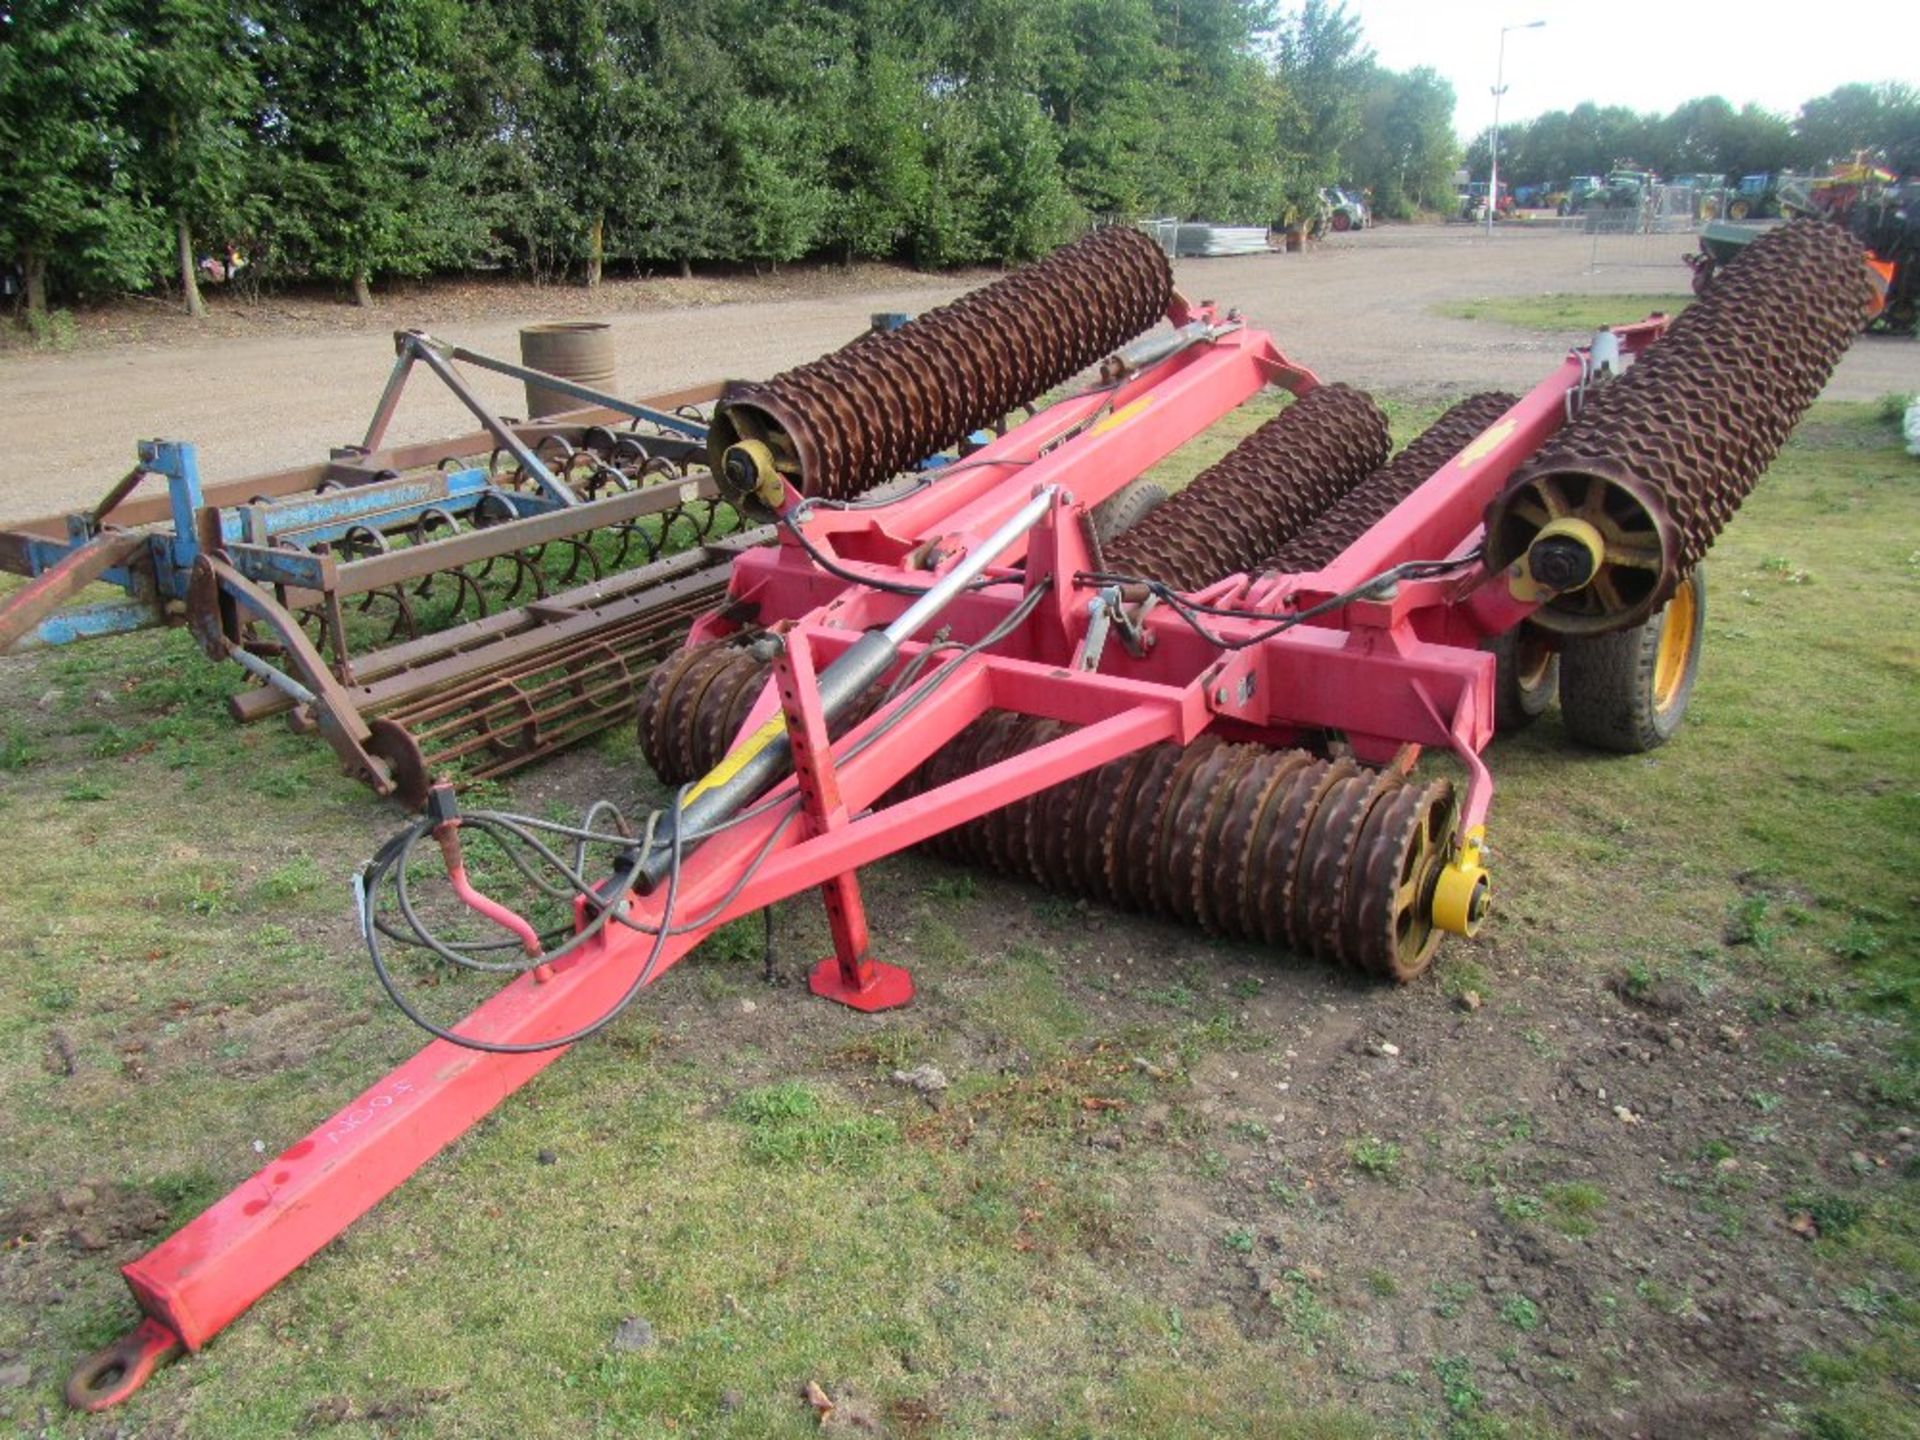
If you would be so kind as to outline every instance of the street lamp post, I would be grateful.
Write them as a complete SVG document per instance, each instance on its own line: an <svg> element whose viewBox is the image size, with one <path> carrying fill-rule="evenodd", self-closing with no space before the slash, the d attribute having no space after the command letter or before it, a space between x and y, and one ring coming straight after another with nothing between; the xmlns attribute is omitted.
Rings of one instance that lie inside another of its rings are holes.
<svg viewBox="0 0 1920 1440"><path fill-rule="evenodd" d="M1540 20L1502 27L1500 31L1496 83L1492 90L1494 108L1490 147L1490 169L1487 202L1487 233L1492 236L1498 201L1499 100L1505 92L1504 77L1504 47L1506 34L1515 30L1542 28L1546 22Z"/></svg>

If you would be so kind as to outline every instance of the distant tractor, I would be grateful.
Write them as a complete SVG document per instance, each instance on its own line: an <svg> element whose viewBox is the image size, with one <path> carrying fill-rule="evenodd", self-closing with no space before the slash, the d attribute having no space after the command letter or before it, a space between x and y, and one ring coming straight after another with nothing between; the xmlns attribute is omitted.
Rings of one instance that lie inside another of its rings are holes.
<svg viewBox="0 0 1920 1440"><path fill-rule="evenodd" d="M1486 220L1488 187L1486 182L1475 181L1467 185L1460 193L1461 204L1460 219L1476 222ZM1504 181L1500 183L1496 218L1510 215L1514 208L1514 200L1510 188Z"/></svg>
<svg viewBox="0 0 1920 1440"><path fill-rule="evenodd" d="M1711 220L1717 218L1722 207L1727 177L1721 174L1696 173L1677 176L1672 185L1690 193L1692 218L1699 220Z"/></svg>
<svg viewBox="0 0 1920 1440"><path fill-rule="evenodd" d="M1894 267L1887 279L1888 287L1885 308L1875 325L1889 332L1911 336L1920 334L1920 182L1909 182L1900 186L1889 186L1872 195L1862 196L1841 219L1865 243L1879 260Z"/></svg>
<svg viewBox="0 0 1920 1440"><path fill-rule="evenodd" d="M1336 232L1364 229L1371 221L1367 206L1354 192L1340 187L1324 187L1318 192L1324 226Z"/></svg>
<svg viewBox="0 0 1920 1440"><path fill-rule="evenodd" d="M1770 192L1780 208L1798 214L1817 215L1845 227L1868 248L1867 261L1877 292L1868 328L1886 333L1912 335L1920 331L1920 183L1893 184L1890 174L1857 160L1822 178L1781 177ZM1717 276L1761 231L1736 223L1730 206L1729 221L1708 222L1699 230L1700 253L1684 257L1692 267L1695 294L1706 294Z"/></svg>
<svg viewBox="0 0 1920 1440"><path fill-rule="evenodd" d="M1627 168L1615 168L1606 178L1604 195L1596 197L1595 202L1610 210L1640 210L1658 183L1658 177L1651 171Z"/></svg>
<svg viewBox="0 0 1920 1440"><path fill-rule="evenodd" d="M1797 209L1842 224L1870 249L1869 261L1884 285L1884 302L1874 318L1873 328L1911 336L1920 330L1920 182L1895 183L1894 174L1873 164L1863 151L1825 176L1805 181L1793 197Z"/></svg>
<svg viewBox="0 0 1920 1440"><path fill-rule="evenodd" d="M1573 177L1568 183L1565 200L1560 208L1562 215L1576 215L1599 209L1615 210L1638 209L1657 183L1657 177L1650 171L1628 168L1616 168L1603 177L1591 175Z"/></svg>
<svg viewBox="0 0 1920 1440"><path fill-rule="evenodd" d="M1726 218L1736 222L1775 216L1779 214L1778 177L1767 172L1742 176L1733 188L1726 205Z"/></svg>
<svg viewBox="0 0 1920 1440"><path fill-rule="evenodd" d="M1607 182L1603 177L1595 175L1573 176L1567 185L1564 198L1559 207L1559 213L1564 216L1578 215L1601 194L1607 190Z"/></svg>

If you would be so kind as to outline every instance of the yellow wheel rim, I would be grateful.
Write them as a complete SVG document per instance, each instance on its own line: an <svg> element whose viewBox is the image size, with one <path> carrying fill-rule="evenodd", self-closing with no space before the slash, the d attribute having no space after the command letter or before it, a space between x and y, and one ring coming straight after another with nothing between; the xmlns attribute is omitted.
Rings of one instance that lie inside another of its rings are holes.
<svg viewBox="0 0 1920 1440"><path fill-rule="evenodd" d="M1653 697L1656 708L1663 713L1671 709L1682 689L1692 660L1697 602L1692 577L1680 584L1665 608L1654 668Z"/></svg>
<svg viewBox="0 0 1920 1440"><path fill-rule="evenodd" d="M1545 681L1557 652L1542 637L1524 632L1515 638L1514 669L1520 688L1525 691L1537 690Z"/></svg>

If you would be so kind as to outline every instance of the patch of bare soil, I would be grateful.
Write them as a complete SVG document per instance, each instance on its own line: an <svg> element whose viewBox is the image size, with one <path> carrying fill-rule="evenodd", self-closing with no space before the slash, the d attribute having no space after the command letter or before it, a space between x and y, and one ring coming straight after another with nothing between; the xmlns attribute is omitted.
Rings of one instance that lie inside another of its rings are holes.
<svg viewBox="0 0 1920 1440"><path fill-rule="evenodd" d="M1099 1036L1062 1059L1039 1060L966 1019L969 973L948 969L931 1023L960 1057L952 1078L997 1078L962 1102L928 1094L923 1119L902 1121L908 1142L964 1149L998 1128L1067 1126L1121 1220L1109 1230L1082 1227L1075 1243L1106 1253L1156 1305L1228 1315L1303 1398L1353 1404L1378 1417L1432 1414L1441 1395L1470 1415L1544 1418L1566 1435L1636 1440L1788 1434L1782 1407L1807 1398L1800 1357L1862 1343L1873 1323L1823 1294L1811 1240L1847 1224L1877 1187L1895 1184L1917 1151L1870 1092L1881 1041L1868 1027L1844 1050L1817 1036L1817 1006L1756 1014L1751 993L1647 981L1633 973L1560 975L1539 967L1542 936L1515 929L1472 948L1490 994L1450 998L1435 979L1390 992L1303 963L1279 968L1181 929L1081 906L1064 923L1032 889L978 875L977 915L993 915L994 949L1025 943L1063 956L1056 978ZM818 953L790 935L812 918L798 901L782 910L781 985L749 1007L729 999L720 1025L693 984L668 985L649 998L667 1044L745 1085L821 1069L877 1105L902 1096L861 1031L827 1007L812 1008L796 975ZM1167 1029L1168 996L1200 984L1239 998L1231 1003L1238 1038L1186 1067L1174 1053L1137 1055L1112 1037ZM1138 1071L1156 1080L1153 1103L1106 1102L1116 1075ZM897 952L910 951L911 900L892 905Z"/></svg>
<svg viewBox="0 0 1920 1440"><path fill-rule="evenodd" d="M483 275L382 283L369 307L355 307L343 291L321 285L270 292L210 286L203 292L209 314L196 322L174 298L128 296L81 306L72 311L76 350L131 345L150 348L269 337L289 339L360 332L385 333L399 326L455 326L489 320L501 315L544 314L554 319L600 318L607 314L852 295L936 283L975 284L991 277L990 272L962 272L934 277L899 265L865 262L853 265L797 264L758 273L746 268L717 270L688 277L652 273L609 277L596 287ZM0 326L0 352L29 348L24 331Z"/></svg>
<svg viewBox="0 0 1920 1440"><path fill-rule="evenodd" d="M180 997L158 1014L130 1015L116 1027L115 1047L125 1075L136 1083L193 1068L203 1068L225 1078L252 1079L301 1067L333 1045L338 1031L369 1023L366 1014L341 1014L335 997L294 987L282 987L252 998L244 1004Z"/></svg>
<svg viewBox="0 0 1920 1440"><path fill-rule="evenodd" d="M308 1433L327 1430L344 1425L362 1425L372 1427L375 1433L386 1433L386 1428L424 1420L455 1393L446 1387L414 1387L385 1398L366 1400L345 1396L333 1396L311 1406L301 1428Z"/></svg>
<svg viewBox="0 0 1920 1440"><path fill-rule="evenodd" d="M30 1198L0 1216L0 1246L10 1249L55 1245L81 1253L133 1249L137 1243L158 1234L171 1219L168 1207L149 1192L104 1179L86 1182Z"/></svg>
<svg viewBox="0 0 1920 1440"><path fill-rule="evenodd" d="M1871 1322L1819 1299L1809 1240L1849 1221L1844 1193L1893 1181L1915 1154L1910 1133L1858 1130L1846 1117L1871 1113L1872 1037L1845 1052L1816 1041L1794 1060L1801 1025L1792 1014L1755 1022L1737 995L1564 979L1532 969L1520 938L1489 944L1482 960L1502 1001L1469 1009L1424 985L1394 995L1352 993L1302 974L1270 972L1247 1012L1252 1031L1276 1037L1265 1052L1209 1056L1162 1108L1118 1120L1122 1144L1185 1152L1188 1164L1129 1187L1124 1208L1146 1219L1146 1243L1137 1257L1181 1303L1226 1306L1249 1337L1332 1359L1333 1397L1367 1404L1432 1385L1436 1366L1464 1361L1446 1377L1494 1413L1545 1413L1569 1435L1640 1438L1769 1433L1783 1403L1804 1395L1798 1357L1861 1342ZM1789 1192L1783 1170L1819 1172L1811 1194Z"/></svg>

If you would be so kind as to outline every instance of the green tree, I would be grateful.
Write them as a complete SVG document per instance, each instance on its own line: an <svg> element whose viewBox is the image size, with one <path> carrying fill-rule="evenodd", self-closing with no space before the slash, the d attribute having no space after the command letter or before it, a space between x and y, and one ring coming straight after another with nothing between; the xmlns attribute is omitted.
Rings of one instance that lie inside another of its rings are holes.
<svg viewBox="0 0 1920 1440"><path fill-rule="evenodd" d="M1795 162L1795 138L1785 118L1751 103L1736 111L1720 96L1706 96L1685 102L1664 116L1584 103L1569 111L1548 112L1530 121L1502 127L1502 172L1518 183L1565 184L1573 175L1603 174L1619 163L1639 163L1667 176L1697 173L1738 175L1782 170ZM1469 146L1466 164L1482 174L1487 164L1487 136L1483 133Z"/></svg>
<svg viewBox="0 0 1920 1440"><path fill-rule="evenodd" d="M1657 134L1658 117L1640 115L1623 106L1601 106L1585 101L1566 112L1550 112L1529 123L1503 124L1501 132L1501 174L1510 183L1560 185L1577 174L1604 174L1618 164L1657 165L1659 146ZM1484 175L1489 165L1489 135L1483 131L1468 147L1464 164L1474 173Z"/></svg>
<svg viewBox="0 0 1920 1440"><path fill-rule="evenodd" d="M1166 60L1150 0L1055 0L1037 37L1036 90L1059 135L1062 167L1069 189L1094 214L1128 216L1158 209L1169 200L1163 178L1153 175L1156 133L1166 121Z"/></svg>
<svg viewBox="0 0 1920 1440"><path fill-rule="evenodd" d="M1816 170L1849 160L1858 152L1902 175L1920 172L1920 90L1909 84L1891 81L1878 84L1848 84L1803 104L1793 127L1800 163Z"/></svg>
<svg viewBox="0 0 1920 1440"><path fill-rule="evenodd" d="M1353 139L1361 123L1363 97L1373 54L1363 43L1361 25L1340 0L1305 0L1301 10L1279 33L1279 66L1290 104L1280 123L1280 146L1289 168L1287 198L1295 219L1310 214L1315 208L1318 189L1341 178L1338 172L1340 151Z"/></svg>
<svg viewBox="0 0 1920 1440"><path fill-rule="evenodd" d="M1413 205L1434 209L1444 207L1452 196L1452 177L1460 150L1451 125L1456 101L1452 85L1428 67L1418 67L1402 76L1398 90L1385 118L1385 131L1398 165L1399 187L1404 198Z"/></svg>
<svg viewBox="0 0 1920 1440"><path fill-rule="evenodd" d="M144 284L150 273L158 242L151 216L135 191L128 163L131 142L119 120L121 104L139 82L138 49L109 0L8 0L0 5L0 154L0 249L21 265L29 315L45 314L54 287L81 294L91 289Z"/></svg>
<svg viewBox="0 0 1920 1440"><path fill-rule="evenodd" d="M545 212L549 224L558 230L567 259L581 262L584 281L591 288L601 281L611 231L620 229L628 198L659 182L659 168L648 141L668 123L658 97L646 83L643 67L649 51L651 6L631 0L528 0L516 8L530 42L533 80L523 118L529 127L534 161L552 192Z"/></svg>
<svg viewBox="0 0 1920 1440"><path fill-rule="evenodd" d="M1649 161L1664 175L1695 173L1720 174L1735 178L1747 173L1770 172L1784 168L1792 162L1791 130L1784 118L1750 103L1737 111L1719 95L1690 100L1650 125L1653 136Z"/></svg>
<svg viewBox="0 0 1920 1440"><path fill-rule="evenodd" d="M1164 122L1155 131L1153 187L1170 202L1159 207L1186 217L1232 223L1270 223L1282 206L1286 171L1275 144L1276 127L1287 109L1285 92L1263 49L1275 24L1270 7L1233 0L1178 0L1157 5L1167 78Z"/></svg>
<svg viewBox="0 0 1920 1440"><path fill-rule="evenodd" d="M194 228L227 225L238 218L244 195L252 125L260 98L247 32L225 0L154 0L130 11L130 27L139 51L139 83L124 105L128 128L138 148L137 177L156 208L165 212L173 228L178 276L187 313L197 318L206 313L196 278Z"/></svg>
<svg viewBox="0 0 1920 1440"><path fill-rule="evenodd" d="M1374 210L1384 218L1405 218L1420 208L1440 209L1449 203L1459 148L1451 127L1455 101L1452 86L1429 67L1419 67L1403 74L1375 67L1370 74L1359 129L1341 152L1342 175L1372 193Z"/></svg>
<svg viewBox="0 0 1920 1440"><path fill-rule="evenodd" d="M260 14L265 116L263 136L274 223L268 233L278 261L287 268L348 283L356 304L371 304L370 284L378 275L412 275L465 263L485 247L477 210L462 184L472 175L471 156L440 144L449 132L440 124L453 79L447 67L462 13L454 0L274 0Z"/></svg>
<svg viewBox="0 0 1920 1440"><path fill-rule="evenodd" d="M723 23L729 54L720 153L720 172L735 256L776 268L865 225L885 230L894 201L863 205L859 178L842 165L836 174L836 149L845 129L850 79L858 66L859 9L824 6L805 0L727 0Z"/></svg>
<svg viewBox="0 0 1920 1440"><path fill-rule="evenodd" d="M149 283L163 271L167 235L188 309L197 312L195 238L259 230L254 250L264 275L334 277L365 302L374 277L444 270L496 255L540 277L567 272L597 284L609 261L781 263L811 254L909 257L931 266L1012 260L1043 252L1094 215L1125 220L1153 213L1242 224L1311 214L1322 185L1358 181L1386 216L1446 203L1455 158L1449 86L1432 71L1378 68L1344 0L1302 0L1280 17L1274 0L648 0L270 0L242 7L206 0L0 0L0 137L10 161L0 180L0 245L26 268L30 298ZM1733 175L1867 152L1900 170L1920 165L1920 97L1911 85L1849 85L1806 103L1796 121L1705 95L1658 116L1587 102L1504 130L1501 170L1516 182L1557 184L1620 164ZM1468 147L1467 163L1485 173L1488 136Z"/></svg>
<svg viewBox="0 0 1920 1440"><path fill-rule="evenodd" d="M641 229L635 245L641 255L674 261L683 276L690 276L692 261L732 256L724 180L718 162L724 130L727 60L725 47L697 6L678 5L662 26L652 84L668 120L654 140L657 156L651 193L631 197L638 205Z"/></svg>
<svg viewBox="0 0 1920 1440"><path fill-rule="evenodd" d="M532 65L525 36L509 1L468 0L459 25L459 41L445 57L445 101L435 106L430 143L437 180L448 186L467 234L450 248L462 259L501 259L517 269L542 273L526 240L526 217L535 210L540 178L526 126L526 91L532 82Z"/></svg>
<svg viewBox="0 0 1920 1440"><path fill-rule="evenodd" d="M1750 102L1740 110L1729 130L1723 160L1725 170L1731 179L1750 173L1772 173L1787 168L1791 161L1793 142L1791 126L1785 117Z"/></svg>
<svg viewBox="0 0 1920 1440"><path fill-rule="evenodd" d="M940 267L989 261L1003 264L1043 256L1080 227L1083 217L1060 168L1057 135L1035 97L1012 87L973 85L945 98L932 117L926 150L929 182L910 232L910 253L917 264Z"/></svg>
<svg viewBox="0 0 1920 1440"><path fill-rule="evenodd" d="M982 257L1005 263L1034 259L1047 253L1068 238L1083 219L1060 169L1058 139L1034 95L1009 88L987 86L968 97L976 125L976 154L979 172L978 201Z"/></svg>
<svg viewBox="0 0 1920 1440"><path fill-rule="evenodd" d="M929 185L910 232L910 257L921 267L940 268L975 262L984 254L980 203L986 187L979 163L981 138L979 108L961 97L949 96L935 108L929 122L925 151Z"/></svg>
<svg viewBox="0 0 1920 1440"><path fill-rule="evenodd" d="M1260 61L1246 56L1213 86L1196 86L1184 108L1200 120L1193 128L1192 167L1185 172L1190 184L1190 201L1178 212L1191 217L1231 224L1271 225L1286 207L1288 171L1274 137L1282 115L1287 112L1285 92L1277 77Z"/></svg>
<svg viewBox="0 0 1920 1440"><path fill-rule="evenodd" d="M947 21L940 10L903 0L852 0L837 24L815 42L825 71L821 82L800 87L760 84L787 104L812 110L829 200L821 240L849 262L856 256L888 256L900 249L924 203L928 183L927 154L930 123L945 94L937 58L946 47Z"/></svg>
<svg viewBox="0 0 1920 1440"><path fill-rule="evenodd" d="M1725 173L1728 167L1727 157L1737 113L1723 97L1716 95L1686 101L1650 127L1654 151L1645 158L1663 175Z"/></svg>
<svg viewBox="0 0 1920 1440"><path fill-rule="evenodd" d="M820 158L806 117L778 100L748 95L730 106L723 120L721 157L736 256L774 266L804 256L818 242L828 220L830 200L821 172Z"/></svg>

